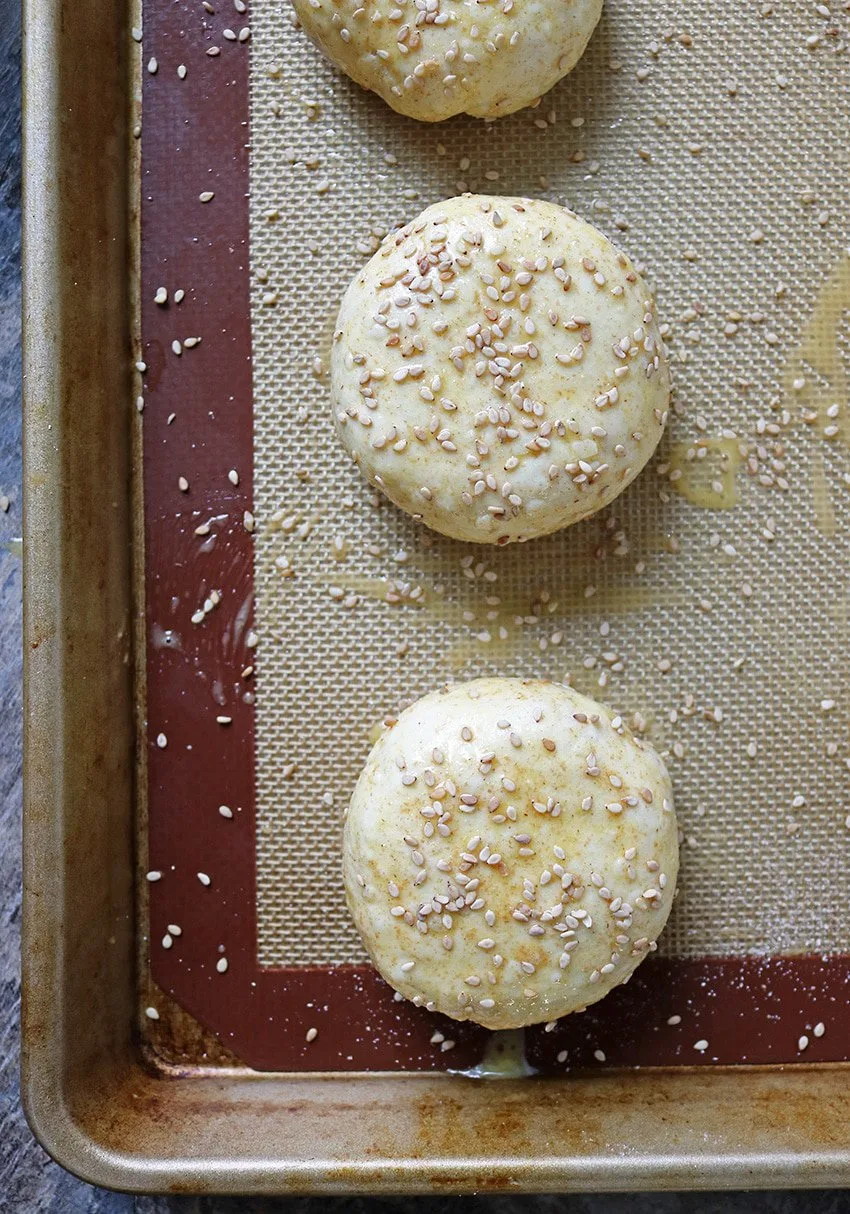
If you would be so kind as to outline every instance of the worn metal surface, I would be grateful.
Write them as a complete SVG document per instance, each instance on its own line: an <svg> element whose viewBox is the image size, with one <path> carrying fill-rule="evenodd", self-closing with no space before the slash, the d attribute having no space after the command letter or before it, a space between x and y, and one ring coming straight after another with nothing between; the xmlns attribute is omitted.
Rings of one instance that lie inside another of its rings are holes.
<svg viewBox="0 0 850 1214"><path fill-rule="evenodd" d="M24 1095L29 1117L46 1147L70 1168L95 1182L141 1192L417 1192L841 1185L850 1179L847 1129L850 1097L844 1068L735 1072L654 1072L535 1083L477 1084L444 1077L261 1077L236 1069L205 1076L167 1077L146 1071L132 1040L132 691L129 674L128 362L123 138L125 102L123 13L90 0L29 0L26 61L28 170L25 212L26 528L25 567L26 739Z"/></svg>

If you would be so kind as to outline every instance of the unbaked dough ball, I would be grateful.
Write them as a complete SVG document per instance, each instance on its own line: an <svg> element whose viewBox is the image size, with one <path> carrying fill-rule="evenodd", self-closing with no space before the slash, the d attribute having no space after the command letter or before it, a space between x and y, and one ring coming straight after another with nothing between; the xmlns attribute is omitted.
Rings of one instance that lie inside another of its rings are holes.
<svg viewBox="0 0 850 1214"><path fill-rule="evenodd" d="M415 702L375 745L355 789L347 815L344 839L344 878L351 913L377 969L393 987L418 1005L497 1030L560 1018L597 1000L626 979L654 946L671 910L678 869L678 838L669 777L656 751L630 734L619 716L562 684L490 677L451 687Z"/></svg>
<svg viewBox="0 0 850 1214"><path fill-rule="evenodd" d="M366 0L293 0L296 12L306 32L330 58L360 85L379 94L395 111L425 121L439 121L463 112L474 116L496 118L532 104L573 68L583 53L600 15L603 0Z"/></svg>
<svg viewBox="0 0 850 1214"><path fill-rule="evenodd" d="M430 206L419 218L389 236L347 289L340 309L331 352L331 397L338 434L365 476L397 505L441 533L463 540L502 544L546 534L587 517L614 499L642 469L661 438L669 402L669 375L651 296L629 260L594 228L555 204L521 198L466 195Z"/></svg>

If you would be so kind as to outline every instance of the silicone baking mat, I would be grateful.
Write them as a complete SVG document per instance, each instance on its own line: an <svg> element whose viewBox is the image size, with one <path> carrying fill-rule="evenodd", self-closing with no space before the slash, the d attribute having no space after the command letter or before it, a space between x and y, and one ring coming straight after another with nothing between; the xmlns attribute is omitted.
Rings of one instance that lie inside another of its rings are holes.
<svg viewBox="0 0 850 1214"><path fill-rule="evenodd" d="M558 678L614 705L666 755L684 837L680 894L660 948L626 990L528 1042L537 1065L839 1059L848 1047L837 1026L847 1001L845 870L849 850L846 661L850 462L847 457L850 166L846 139L850 13L842 6L609 2L582 62L537 107L491 123L461 118L430 127L398 116L336 72L275 0L204 7L145 5L142 141L142 311L146 537L149 855L152 971L159 984L251 1065L286 1068L457 1066L479 1055L487 1036L400 1006L368 967L345 907L339 870L342 809L381 722L443 681L497 673ZM330 427L326 359L337 303L349 279L387 233L436 200L467 190L550 198L589 218L636 259L656 293L675 380L673 418L656 458L623 497L590 521L538 542L497 550L433 536L376 496L345 458ZM147 1026L164 1052L174 1048L166 1006Z"/></svg>

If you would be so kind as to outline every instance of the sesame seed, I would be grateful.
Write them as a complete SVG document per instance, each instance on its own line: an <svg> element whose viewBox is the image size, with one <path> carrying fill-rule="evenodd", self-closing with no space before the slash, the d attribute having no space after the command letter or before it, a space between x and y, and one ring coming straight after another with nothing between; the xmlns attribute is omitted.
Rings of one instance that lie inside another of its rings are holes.
<svg viewBox="0 0 850 1214"><path fill-rule="evenodd" d="M317 1038L318 1034L318 1029L314 1027L310 1027L306 1032L305 1039L307 1043L311 1043Z"/></svg>
<svg viewBox="0 0 850 1214"><path fill-rule="evenodd" d="M152 1006L146 1007L145 1016L151 1020L156 1021L160 1019L160 1015L157 1009Z"/></svg>

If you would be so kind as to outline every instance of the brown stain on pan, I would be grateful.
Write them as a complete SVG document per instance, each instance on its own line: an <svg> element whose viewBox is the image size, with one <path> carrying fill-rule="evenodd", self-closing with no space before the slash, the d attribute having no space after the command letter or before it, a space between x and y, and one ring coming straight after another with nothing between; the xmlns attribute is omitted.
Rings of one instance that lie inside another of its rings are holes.
<svg viewBox="0 0 850 1214"><path fill-rule="evenodd" d="M482 1154L515 1153L519 1155L536 1155L550 1142L557 1142L559 1150L568 1150L573 1154L583 1154L596 1148L603 1139L600 1118L584 1110L578 1119L568 1102L562 1113L548 1102L541 1090L550 1086L540 1080L535 1083L537 1091L531 1094L528 1080L471 1081L467 1082L487 1084L486 1103L477 1100L471 1109L465 1094L438 1098L430 1096L416 1100L417 1140L421 1154L451 1158L456 1152L458 1142L471 1132ZM548 1110L544 1118L540 1102L546 1102Z"/></svg>

